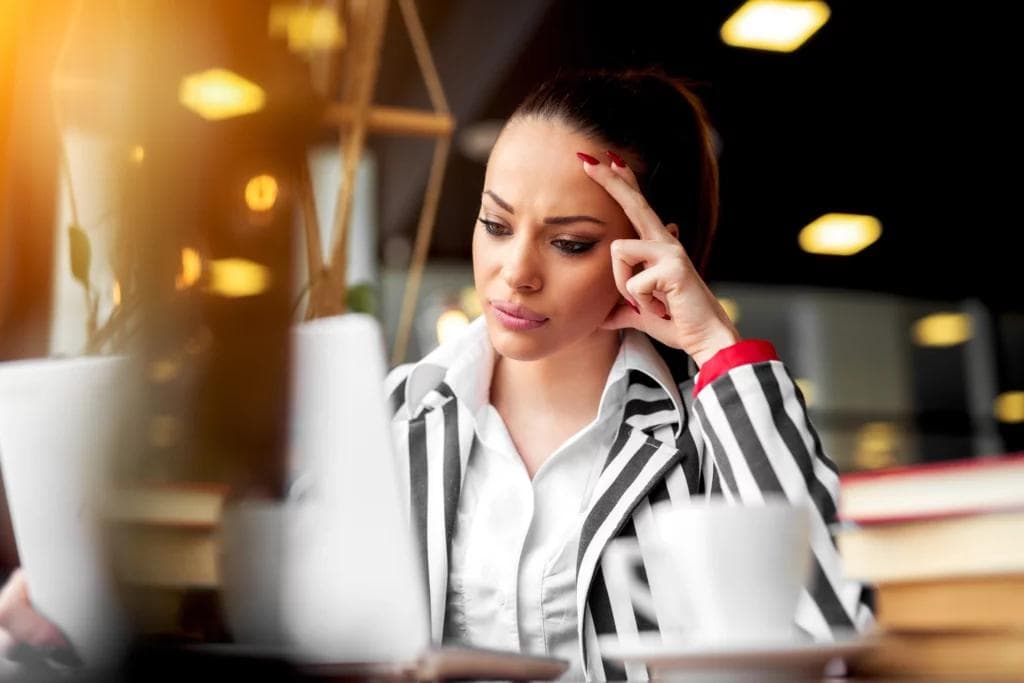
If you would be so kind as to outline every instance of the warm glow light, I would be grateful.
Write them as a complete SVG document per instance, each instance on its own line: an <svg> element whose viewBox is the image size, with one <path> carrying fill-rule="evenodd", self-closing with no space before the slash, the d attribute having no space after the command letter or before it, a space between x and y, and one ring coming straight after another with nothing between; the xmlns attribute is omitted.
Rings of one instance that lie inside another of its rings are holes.
<svg viewBox="0 0 1024 683"><path fill-rule="evenodd" d="M252 211L261 212L269 210L275 204L278 194L278 183L273 176L266 174L261 174L250 179L247 183L245 189L245 202Z"/></svg>
<svg viewBox="0 0 1024 683"><path fill-rule="evenodd" d="M828 21L830 10L827 4L818 0L750 0L737 10L723 25L720 32L723 41L731 46L785 52L793 52Z"/></svg>
<svg viewBox="0 0 1024 683"><path fill-rule="evenodd" d="M227 258L209 261L209 274L206 291L230 298L251 296L262 293L269 288L271 277L269 269L262 265L246 259L236 258Z"/></svg>
<svg viewBox="0 0 1024 683"><path fill-rule="evenodd" d="M997 420L1004 423L1024 423L1024 391L1009 391L1001 394L995 399L994 406L994 412Z"/></svg>
<svg viewBox="0 0 1024 683"><path fill-rule="evenodd" d="M929 315L915 322L912 329L913 338L915 343L922 346L940 347L957 345L965 342L972 337L972 327L970 315L962 313L951 313L947 312Z"/></svg>
<svg viewBox="0 0 1024 683"><path fill-rule="evenodd" d="M176 289L180 291L188 288L195 284L200 278L202 273L202 261L198 252L192 248L187 247L182 249L181 256L182 267L180 272L176 278L175 285Z"/></svg>
<svg viewBox="0 0 1024 683"><path fill-rule="evenodd" d="M211 69L204 72L187 76L182 79L179 89L179 101L186 107L208 120L217 120L259 111L264 106L265 98L264 90L254 83L226 69Z"/></svg>
<svg viewBox="0 0 1024 683"><path fill-rule="evenodd" d="M822 216L802 229L798 238L800 248L809 253L847 256L855 254L878 240L881 234L881 224L875 217L866 215L831 213Z"/></svg>
<svg viewBox="0 0 1024 683"><path fill-rule="evenodd" d="M122 300L122 296L121 289L119 282L115 280L112 286L112 302L115 307L120 306Z"/></svg>
<svg viewBox="0 0 1024 683"><path fill-rule="evenodd" d="M149 377L152 382L159 384L166 383L173 379L179 374L181 364L174 359L166 358L157 360L151 363L149 369Z"/></svg>
<svg viewBox="0 0 1024 683"><path fill-rule="evenodd" d="M894 465L896 461L896 452L899 439L899 431L894 424L887 422L872 422L864 425L857 431L854 458L857 469L877 469Z"/></svg>
<svg viewBox="0 0 1024 683"><path fill-rule="evenodd" d="M807 407L812 407L816 399L816 385L811 380L803 378L796 378L794 381L802 394Z"/></svg>
<svg viewBox="0 0 1024 683"><path fill-rule="evenodd" d="M347 38L345 29L336 12L331 7L313 7L296 3L275 3L271 8L269 19L269 32L272 37L286 35L289 49L294 52L309 52L317 50L334 50L344 47Z"/></svg>
<svg viewBox="0 0 1024 683"><path fill-rule="evenodd" d="M738 321L740 313L739 306L735 300L728 298L719 298L718 301L731 321L735 323Z"/></svg>
<svg viewBox="0 0 1024 683"><path fill-rule="evenodd" d="M131 151L131 159L135 164L140 164L144 161L145 155L145 149L140 145L135 145Z"/></svg>
<svg viewBox="0 0 1024 683"><path fill-rule="evenodd" d="M482 312L480 301L476 291L474 287L466 287L460 291L460 305L462 309L467 315L471 319L478 317Z"/></svg>
<svg viewBox="0 0 1024 683"><path fill-rule="evenodd" d="M442 344L447 340L453 338L456 334L467 326L469 322L467 315L461 310L455 309L451 309L443 312L439 317L437 321L436 328L438 343Z"/></svg>

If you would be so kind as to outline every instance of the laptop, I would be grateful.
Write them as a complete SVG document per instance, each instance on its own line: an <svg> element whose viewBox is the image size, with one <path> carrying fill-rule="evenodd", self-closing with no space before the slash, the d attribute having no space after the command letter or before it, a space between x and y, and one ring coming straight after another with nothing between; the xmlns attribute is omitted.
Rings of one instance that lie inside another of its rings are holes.
<svg viewBox="0 0 1024 683"><path fill-rule="evenodd" d="M96 517L88 513L101 484L100 477L118 435L119 395L129 363L122 357L84 357L80 358L27 360L0 363L0 465L18 553L35 609L60 627L86 666L105 667L119 656L124 645L125 623L114 596L114 588L103 559Z"/></svg>
<svg viewBox="0 0 1024 683"><path fill-rule="evenodd" d="M384 384L386 372L383 336L375 318L360 313L305 322L295 328L292 339L292 386L289 507L296 513L286 542L289 548L283 572L282 623L290 647L309 665L341 675L358 671L404 673L423 680L454 678L538 680L556 678L567 670L568 662L555 658L494 650L439 646L431 642L427 587L410 522L407 481L402 483L394 454Z"/></svg>
<svg viewBox="0 0 1024 683"><path fill-rule="evenodd" d="M235 616L235 645L199 647L230 656L277 657L327 675L398 675L422 680L461 679L544 680L558 677L569 668L565 660L485 649L441 647L431 642L427 589L408 513L408 484L401 482L393 450L384 384L386 370L382 332L373 316L351 314L299 324L292 333L292 374L288 460L289 486L285 501L256 503L242 547L237 543L238 509L225 510L225 546L235 543L234 560L222 558L223 593L229 623ZM86 665L105 666L123 652L126 630L98 540L96 523L83 510L118 436L118 404L131 365L125 358L78 358L0 363L0 460L20 557L35 608L61 628Z"/></svg>

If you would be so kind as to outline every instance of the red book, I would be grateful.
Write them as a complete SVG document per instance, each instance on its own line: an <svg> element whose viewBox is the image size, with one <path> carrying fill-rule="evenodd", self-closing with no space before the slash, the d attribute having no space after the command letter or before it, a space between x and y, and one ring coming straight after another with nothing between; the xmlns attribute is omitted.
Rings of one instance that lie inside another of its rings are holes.
<svg viewBox="0 0 1024 683"><path fill-rule="evenodd" d="M1024 511L1024 453L1011 454L905 466L874 471L848 474L841 477L841 491L838 515L840 520L861 525L888 524L965 516L982 513Z"/></svg>

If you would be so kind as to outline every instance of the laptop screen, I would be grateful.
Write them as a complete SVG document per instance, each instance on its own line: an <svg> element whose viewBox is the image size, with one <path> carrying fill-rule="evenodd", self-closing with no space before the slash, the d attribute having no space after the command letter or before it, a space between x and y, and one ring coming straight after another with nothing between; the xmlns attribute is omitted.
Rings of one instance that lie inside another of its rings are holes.
<svg viewBox="0 0 1024 683"><path fill-rule="evenodd" d="M295 516L287 538L283 600L284 629L301 656L314 660L345 661L412 660L430 644L427 589L410 524L408 470L395 461L384 385L386 371L383 336L375 318L359 313L305 322L293 330L289 496Z"/></svg>

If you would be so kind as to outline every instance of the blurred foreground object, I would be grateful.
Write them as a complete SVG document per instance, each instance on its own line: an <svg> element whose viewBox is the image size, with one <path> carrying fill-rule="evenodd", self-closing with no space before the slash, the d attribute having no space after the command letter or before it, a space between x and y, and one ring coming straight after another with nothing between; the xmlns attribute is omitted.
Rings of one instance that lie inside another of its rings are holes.
<svg viewBox="0 0 1024 683"><path fill-rule="evenodd" d="M126 642L126 627L103 551L101 509L106 498L105 469L111 451L118 446L125 387L130 381L132 367L124 357L26 360L0 363L0 460L22 568L34 608L45 618L58 626L86 666L104 668L118 659Z"/></svg>
<svg viewBox="0 0 1024 683"><path fill-rule="evenodd" d="M122 410L123 426L117 448L108 455L110 493L103 509L108 558L126 614L137 637L210 642L228 638L220 611L219 533L221 510L228 497L281 497L283 490L289 344L291 243L305 172L305 153L325 106L312 89L308 65L266 31L270 2L175 3L167 0L139 3L93 0L69 4L72 15L53 77L54 107L60 129L97 142L110 158L98 157L111 171L110 185L100 188L112 197L109 222L115 227L113 257L93 239L95 226L76 217L81 179L91 177L64 163L65 192L72 207L70 268L87 294L89 352L105 351L113 340L130 353L139 392ZM108 291L95 285L98 265L113 272L115 286Z"/></svg>
<svg viewBox="0 0 1024 683"><path fill-rule="evenodd" d="M857 663L857 673L908 676L992 676L1018 680L1024 676L1024 544L1024 453L850 474L843 477L839 518L850 526L839 531L839 545L846 575L876 585L876 615L883 634L876 649Z"/></svg>
<svg viewBox="0 0 1024 683"><path fill-rule="evenodd" d="M220 551L220 529L224 502L230 490L225 486L213 484L163 483L149 486L119 487L110 498L104 510L111 550L110 560L115 575L122 578L121 589L131 607L137 633L142 636L176 634L201 640L210 636L210 620L219 626L220 618L210 614L218 609L218 592L221 586Z"/></svg>

